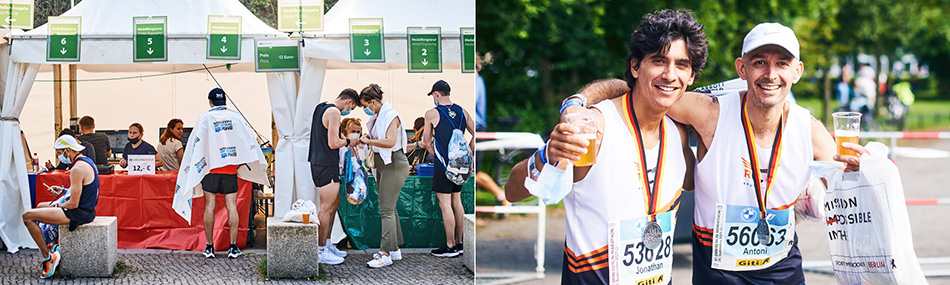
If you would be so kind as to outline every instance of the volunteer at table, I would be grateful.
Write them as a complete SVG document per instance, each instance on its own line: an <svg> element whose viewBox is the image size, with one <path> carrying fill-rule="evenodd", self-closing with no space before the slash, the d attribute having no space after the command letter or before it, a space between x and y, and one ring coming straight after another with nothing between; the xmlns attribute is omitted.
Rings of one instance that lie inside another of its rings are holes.
<svg viewBox="0 0 950 285"><path fill-rule="evenodd" d="M184 153L184 149L182 144L183 122L181 119L174 118L169 121L165 130L160 139L160 143L158 147L158 153L164 165L158 170L169 171L178 170Z"/></svg>
<svg viewBox="0 0 950 285"><path fill-rule="evenodd" d="M159 168L163 166L163 163L155 148L150 144L146 142L141 138L144 132L141 124L137 123L133 123L129 128L128 133L128 142L125 147L120 162L120 167L127 167L128 163L127 160L129 155L155 155L155 167Z"/></svg>

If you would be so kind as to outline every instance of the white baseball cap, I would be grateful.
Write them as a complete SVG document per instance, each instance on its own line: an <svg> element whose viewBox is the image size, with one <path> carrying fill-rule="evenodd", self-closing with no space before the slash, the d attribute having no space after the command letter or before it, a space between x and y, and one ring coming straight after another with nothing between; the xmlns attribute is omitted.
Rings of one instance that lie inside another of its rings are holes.
<svg viewBox="0 0 950 285"><path fill-rule="evenodd" d="M743 56L755 49L765 45L777 45L785 49L796 58L799 58L800 44L793 30L783 25L776 23L760 23L753 28L744 38L742 49L742 56Z"/></svg>
<svg viewBox="0 0 950 285"><path fill-rule="evenodd" d="M54 145L54 149L62 149L69 148L76 151L81 151L86 148L78 142L73 136L69 135L62 135L55 141Z"/></svg>

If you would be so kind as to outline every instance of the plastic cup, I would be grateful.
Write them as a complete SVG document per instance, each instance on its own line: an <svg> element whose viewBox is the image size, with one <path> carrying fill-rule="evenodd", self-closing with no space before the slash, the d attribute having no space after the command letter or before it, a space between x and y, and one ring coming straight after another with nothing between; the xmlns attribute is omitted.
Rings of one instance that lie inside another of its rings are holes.
<svg viewBox="0 0 950 285"><path fill-rule="evenodd" d="M835 134L835 139L837 146L837 153L840 155L848 155L857 156L857 153L851 150L843 148L842 143L846 142L858 144L860 128L861 113L853 112L837 112L832 114Z"/></svg>
<svg viewBox="0 0 950 285"><path fill-rule="evenodd" d="M310 214L309 213L306 213L302 214L302 223L305 224L309 224L310 216Z"/></svg>
<svg viewBox="0 0 950 285"><path fill-rule="evenodd" d="M586 112L568 114L565 117L566 122L580 129L580 133L574 136L587 140L589 143L587 147L587 153L582 155L576 153L580 158L573 163L577 166L589 166L596 163L597 150L596 145L596 137L597 127L595 119L596 113L593 111L584 111Z"/></svg>

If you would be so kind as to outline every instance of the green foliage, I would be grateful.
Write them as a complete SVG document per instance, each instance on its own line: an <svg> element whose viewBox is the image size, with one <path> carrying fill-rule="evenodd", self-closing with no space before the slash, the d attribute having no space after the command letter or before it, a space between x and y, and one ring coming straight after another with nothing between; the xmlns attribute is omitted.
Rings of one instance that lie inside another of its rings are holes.
<svg viewBox="0 0 950 285"><path fill-rule="evenodd" d="M489 129L500 130L497 119L512 116L520 117L522 121L511 130L547 133L556 122L560 100L593 80L603 78L622 78L627 54L625 43L644 14L663 9L689 9L704 27L709 43L709 54L705 68L692 87L702 86L738 77L733 63L739 55L744 36L757 23L776 22L792 27L801 42L801 59L805 64L805 76L792 90L798 98L822 98L826 89L825 78L815 78L842 56L853 57L857 54L888 55L892 60L906 53L916 54L938 80L926 81L914 87L927 87L932 81L940 91L950 88L950 55L950 18L946 17L950 0L909 1L899 2L880 0L834 0L750 1L730 0L712 1L690 0L657 1L599 0L500 0L479 2L476 8L478 36L477 48L482 55L489 55L480 74L485 78L488 101ZM947 97L946 92L936 93L923 90L923 94Z"/></svg>

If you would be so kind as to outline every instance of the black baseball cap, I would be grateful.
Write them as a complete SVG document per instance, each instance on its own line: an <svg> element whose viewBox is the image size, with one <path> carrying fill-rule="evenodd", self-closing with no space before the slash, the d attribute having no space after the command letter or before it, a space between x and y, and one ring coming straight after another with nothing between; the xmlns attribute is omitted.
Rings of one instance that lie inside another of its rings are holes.
<svg viewBox="0 0 950 285"><path fill-rule="evenodd" d="M438 80L433 86L431 90L427 95L431 96L433 92L439 91L443 93L445 95L449 95L451 89L449 85L446 81L442 80Z"/></svg>
<svg viewBox="0 0 950 285"><path fill-rule="evenodd" d="M220 88L215 88L210 91L208 95L208 99L216 106L225 105L226 103L226 99L225 92Z"/></svg>

